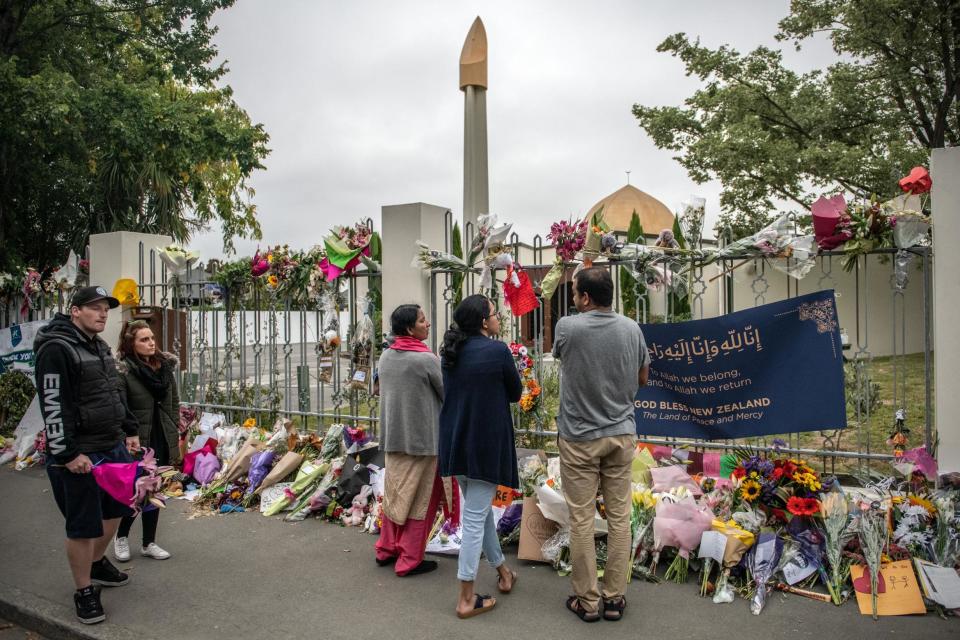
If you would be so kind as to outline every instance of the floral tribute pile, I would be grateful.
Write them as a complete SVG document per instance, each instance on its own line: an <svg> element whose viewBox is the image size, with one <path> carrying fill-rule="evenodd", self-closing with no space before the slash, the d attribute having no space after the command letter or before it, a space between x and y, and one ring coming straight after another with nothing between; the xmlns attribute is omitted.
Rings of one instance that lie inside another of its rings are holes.
<svg viewBox="0 0 960 640"><path fill-rule="evenodd" d="M535 411L540 406L542 389L536 378L534 367L534 359L529 355L527 347L519 343L510 343L509 347L514 359L523 384L523 391L519 403L521 410L527 413Z"/></svg>
<svg viewBox="0 0 960 640"><path fill-rule="evenodd" d="M948 585L941 581L939 591L928 574L960 582L960 516L956 508L960 494L960 479L948 475L939 479L943 487L935 490L936 473L929 476L916 465L897 465L899 471L881 483L862 488L841 487L836 477L824 477L811 465L776 448L772 455L699 453L640 444L634 458L631 523L633 576L655 583L665 580L685 583L695 571L698 593L718 604L747 599L751 613L760 615L773 589L839 606L854 597L864 614L876 616L936 611L942 615L960 614L960 603L947 598ZM542 556L562 574L569 572L569 517L562 497L563 484L558 465L544 465L535 459L521 463L520 474L527 495L535 495L543 515L557 524L558 532L542 543ZM603 502L597 498L598 569L603 569L605 550L600 532L605 531ZM512 539L501 527L501 540ZM894 580L898 590L884 587Z"/></svg>

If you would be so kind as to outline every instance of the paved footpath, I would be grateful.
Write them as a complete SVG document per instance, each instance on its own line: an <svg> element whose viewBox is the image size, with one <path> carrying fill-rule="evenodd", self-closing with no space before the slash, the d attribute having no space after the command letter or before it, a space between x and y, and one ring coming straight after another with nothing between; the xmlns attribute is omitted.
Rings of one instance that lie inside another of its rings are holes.
<svg viewBox="0 0 960 640"><path fill-rule="evenodd" d="M840 607L772 592L761 616L751 616L746 600L720 606L698 596L694 579L685 585L632 582L628 587L628 608L623 622L584 624L563 608L570 582L545 565L520 562L516 592L498 598L497 610L470 620L458 620L454 613L456 586L456 558L441 558L437 572L403 579L373 563L374 536L314 520L293 524L251 513L191 518L191 505L174 499L160 517L159 542L174 555L169 561L156 561L137 556L120 566L133 577L128 586L103 591L108 622L88 628L75 622L72 603L72 585L63 549L63 524L42 468L16 472L7 467L0 469L0 617L31 627L20 615L41 620L46 626L36 630L51 638L156 638L241 640L249 638L399 639L594 638L601 634L605 640L648 638L706 640L713 638L814 638L818 640L943 639L960 637L960 621L933 616L883 618L877 622L861 615L853 602ZM478 581L480 591L496 593L494 573L483 564ZM515 564L515 548L508 552L508 561ZM132 541L139 535L139 525L134 526Z"/></svg>

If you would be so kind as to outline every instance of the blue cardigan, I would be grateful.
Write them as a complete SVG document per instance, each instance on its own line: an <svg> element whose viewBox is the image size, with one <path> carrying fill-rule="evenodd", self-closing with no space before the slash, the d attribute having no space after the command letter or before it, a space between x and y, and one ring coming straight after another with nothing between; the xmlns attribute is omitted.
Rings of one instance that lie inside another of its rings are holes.
<svg viewBox="0 0 960 640"><path fill-rule="evenodd" d="M456 365L452 368L443 368L444 399L440 414L439 443L440 475L445 476L460 475L518 489L519 481L510 403L519 401L522 393L522 382L507 344L482 336L469 337L460 347Z"/></svg>

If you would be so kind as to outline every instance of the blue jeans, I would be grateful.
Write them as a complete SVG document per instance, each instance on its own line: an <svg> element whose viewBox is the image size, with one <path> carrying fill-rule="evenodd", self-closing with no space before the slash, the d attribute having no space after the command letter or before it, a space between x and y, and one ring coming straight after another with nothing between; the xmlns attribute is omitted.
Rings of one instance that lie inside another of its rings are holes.
<svg viewBox="0 0 960 640"><path fill-rule="evenodd" d="M496 485L480 480L457 476L457 480L464 497L461 512L461 545L458 562L458 579L462 581L475 581L482 550L492 568L496 568L503 564L504 558L496 531L492 509L492 504L496 491Z"/></svg>

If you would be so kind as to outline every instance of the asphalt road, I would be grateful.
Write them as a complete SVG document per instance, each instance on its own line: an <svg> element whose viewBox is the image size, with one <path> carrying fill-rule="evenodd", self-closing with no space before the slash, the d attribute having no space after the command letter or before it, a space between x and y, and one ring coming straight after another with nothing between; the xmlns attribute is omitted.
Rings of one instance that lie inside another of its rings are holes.
<svg viewBox="0 0 960 640"><path fill-rule="evenodd" d="M192 517L190 504L174 499L161 517L158 542L174 555L163 562L135 556L121 567L132 575L131 584L102 594L109 621L90 630L133 632L141 637L198 639L367 638L447 638L491 640L497 638L660 638L702 640L713 638L813 638L820 640L960 638L960 620L942 620L934 615L884 618L877 622L861 615L853 602L838 607L795 596L773 593L760 617L751 615L746 600L718 606L700 597L693 578L685 585L632 582L627 589L628 607L623 622L584 624L563 608L570 584L545 565L520 562L518 586L512 594L499 597L496 610L470 620L458 620L454 613L457 583L455 558L441 557L437 572L410 578L397 578L389 568L376 567L373 558L374 537L361 531L312 520L293 525L255 513ZM63 550L63 526L42 468L16 472L7 467L0 469L0 586L11 585L53 605L51 614L72 617L72 583ZM477 581L480 591L495 593L495 573L483 564ZM508 551L508 561L515 564L515 548ZM131 540L136 543L140 525L135 525Z"/></svg>

